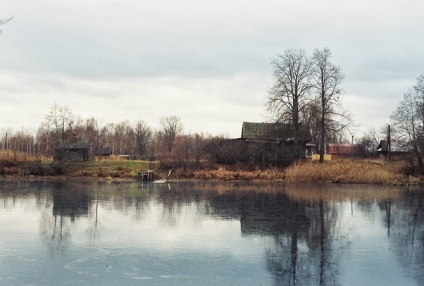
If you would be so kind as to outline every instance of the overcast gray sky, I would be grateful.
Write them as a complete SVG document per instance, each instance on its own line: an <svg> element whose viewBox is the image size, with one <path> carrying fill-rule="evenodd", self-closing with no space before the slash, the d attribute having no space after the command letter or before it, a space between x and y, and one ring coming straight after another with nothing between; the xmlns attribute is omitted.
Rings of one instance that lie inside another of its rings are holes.
<svg viewBox="0 0 424 286"><path fill-rule="evenodd" d="M143 120L154 128L159 127L159 117L175 115L180 117L187 133L203 132L215 135L226 134L230 137L240 137L242 121L267 122L267 114L264 107L267 93L273 82L271 60L288 49L303 49L311 56L314 49L328 47L332 52L334 63L340 66L345 74L343 103L350 109L359 128L356 134L371 127L378 128L389 121L389 117L402 97L424 70L424 0L359 0L351 1L329 0L314 1L258 0L124 0L1 0L0 5L0 18L14 17L12 21L1 26L0 47L0 128L37 128L53 104L66 105L75 113L85 118L93 116L105 123L112 122Z"/></svg>

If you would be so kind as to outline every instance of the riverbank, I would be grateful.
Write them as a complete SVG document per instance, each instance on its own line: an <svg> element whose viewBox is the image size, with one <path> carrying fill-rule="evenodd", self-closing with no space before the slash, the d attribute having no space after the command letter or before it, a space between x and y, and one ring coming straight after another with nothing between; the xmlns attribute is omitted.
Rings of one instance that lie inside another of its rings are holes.
<svg viewBox="0 0 424 286"><path fill-rule="evenodd" d="M339 160L337 161L328 161L323 163L315 162L304 162L282 169L276 168L264 170L251 171L229 170L222 166L218 170L197 171L193 172L194 179L202 179L207 180L211 179L224 180L279 180L292 183L335 183L368 184L400 185L411 184L419 184L423 181L419 178L405 175L406 168L404 162L387 162L376 160Z"/></svg>
<svg viewBox="0 0 424 286"><path fill-rule="evenodd" d="M377 184L393 185L414 184L422 184L422 178L407 175L407 169L404 162L388 162L377 160L349 160L328 161L321 164L317 162L302 162L286 168L275 168L251 170L240 165L234 166L224 166L220 165L212 166L200 166L183 169L175 168L170 178L174 180L208 180L231 181L237 180L254 181L277 181L311 183L321 182L332 183ZM0 160L0 176L4 178L17 179L47 179L64 180L68 179L81 180L136 180L138 171L145 170L153 170L156 178L166 178L168 169L162 168L158 162L153 162L137 160L105 160L85 162L68 162L60 164L51 160L35 160L31 161L19 160Z"/></svg>

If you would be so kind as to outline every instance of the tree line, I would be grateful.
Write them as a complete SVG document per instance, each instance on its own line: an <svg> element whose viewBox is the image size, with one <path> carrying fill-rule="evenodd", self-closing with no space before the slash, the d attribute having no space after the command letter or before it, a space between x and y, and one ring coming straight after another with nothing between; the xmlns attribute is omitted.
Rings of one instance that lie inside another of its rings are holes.
<svg viewBox="0 0 424 286"><path fill-rule="evenodd" d="M227 138L223 136L214 136L201 133L189 134L183 134L184 127L180 118L174 115L161 117L159 130L154 129L143 120L137 120L133 122L126 120L116 123L104 123L95 117L83 118L73 112L68 106L55 103L51 107L44 120L36 130L30 130L23 128L16 132L4 128L0 137L0 150L9 152L13 154L20 152L32 157L42 156L53 157L55 153L55 148L64 142L75 142L82 141L88 143L89 153L92 157L101 150L106 150L111 156L126 155L131 159L150 160L160 160L164 166L173 166L186 168L191 164L199 165L200 161L215 162L220 162L221 142Z"/></svg>

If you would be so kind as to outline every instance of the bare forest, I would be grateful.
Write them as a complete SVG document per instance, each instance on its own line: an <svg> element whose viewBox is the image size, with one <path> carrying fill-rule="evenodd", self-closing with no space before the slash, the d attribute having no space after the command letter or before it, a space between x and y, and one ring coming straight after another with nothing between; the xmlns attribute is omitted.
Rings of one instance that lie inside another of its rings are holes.
<svg viewBox="0 0 424 286"><path fill-rule="evenodd" d="M231 150L222 150L229 147L222 146L222 142L226 140L226 136L212 136L201 133L185 134L183 124L180 118L176 116L161 117L159 129L154 129L141 119L134 122L127 120L106 123L94 117L82 118L67 107L53 104L44 120L36 130L22 127L19 131L6 128L1 129L0 142L0 150L3 154L3 159L16 160L17 156L24 157L18 159L39 160L46 158L53 158L57 147L63 142L85 142L89 150L89 160L105 158L123 158L131 160L159 161L163 168L179 168L186 169L190 167L198 168L223 161L221 153L230 154L235 152Z"/></svg>

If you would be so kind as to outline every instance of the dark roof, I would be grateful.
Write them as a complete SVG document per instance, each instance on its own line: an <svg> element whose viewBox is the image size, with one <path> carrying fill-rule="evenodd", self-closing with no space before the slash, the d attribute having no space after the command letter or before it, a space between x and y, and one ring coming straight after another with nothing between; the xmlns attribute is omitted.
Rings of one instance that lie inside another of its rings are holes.
<svg viewBox="0 0 424 286"><path fill-rule="evenodd" d="M386 140L381 140L377 148L377 152L384 152L388 151L388 148Z"/></svg>
<svg viewBox="0 0 424 286"><path fill-rule="evenodd" d="M97 147L95 151L95 155L111 155L112 153L111 147Z"/></svg>
<svg viewBox="0 0 424 286"><path fill-rule="evenodd" d="M76 140L59 140L57 145L56 148L57 149L89 149L89 141L86 139L80 139Z"/></svg>
<svg viewBox="0 0 424 286"><path fill-rule="evenodd" d="M243 122L241 138L249 140L264 140L271 141L294 140L294 129L292 124L276 123L263 123ZM309 141L310 136L306 128L301 125L299 131L298 138L301 139L306 135L305 141Z"/></svg>

